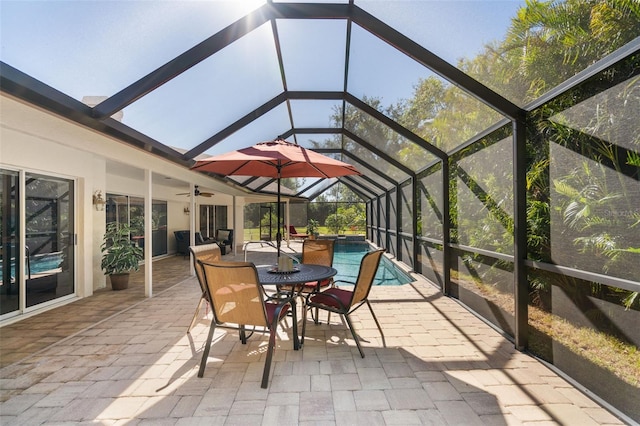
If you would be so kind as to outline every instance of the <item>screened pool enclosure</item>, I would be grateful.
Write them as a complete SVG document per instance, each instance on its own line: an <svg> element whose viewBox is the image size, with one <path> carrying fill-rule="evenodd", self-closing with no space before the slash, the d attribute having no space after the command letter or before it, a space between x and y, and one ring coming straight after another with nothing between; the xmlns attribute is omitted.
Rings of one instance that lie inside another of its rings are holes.
<svg viewBox="0 0 640 426"><path fill-rule="evenodd" d="M350 193L366 205L366 237L503 332L516 345L554 366L627 417L640 422L640 90L640 4L628 1L498 2L377 1L348 0L331 2L166 2L152 5L146 2L2 2L1 93L189 169L198 158L230 151L279 137L356 166L363 174L328 180L300 179L290 183L289 197L312 203L333 187ZM247 193L272 193L272 179L248 177L211 177ZM102 96L89 106L86 96Z"/></svg>

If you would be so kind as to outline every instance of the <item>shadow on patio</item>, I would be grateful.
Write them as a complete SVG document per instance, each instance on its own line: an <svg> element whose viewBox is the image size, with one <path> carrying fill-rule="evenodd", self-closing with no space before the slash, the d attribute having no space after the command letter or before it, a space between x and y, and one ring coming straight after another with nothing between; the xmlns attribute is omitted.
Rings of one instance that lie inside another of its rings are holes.
<svg viewBox="0 0 640 426"><path fill-rule="evenodd" d="M324 422L332 424L515 424L527 422L547 422L565 424L622 424L616 418L536 360L514 349L513 344L424 280L402 286L373 288L371 298L385 334L386 348L367 309L354 313L353 322L363 342L367 358L361 358L347 328L335 314L330 324L308 325L304 349L293 351L289 327L279 337L269 389L259 388L267 337L259 333L251 337L247 345L241 345L234 331L217 330L204 378L197 378L197 369L208 328L208 318L201 318L188 336L186 331L201 293L194 277L188 277L188 261L179 256L154 263L154 279L165 266L173 277L163 285L158 277L153 298L145 300L140 282L122 292L100 291L94 296L2 329L2 358L18 352L12 333L21 334L25 342L45 340L41 345L28 346L1 370L2 396L1 424L38 424L46 422L98 421L103 424L141 420L161 420L165 424L187 424L193 422L237 424L297 424L303 422Z"/></svg>

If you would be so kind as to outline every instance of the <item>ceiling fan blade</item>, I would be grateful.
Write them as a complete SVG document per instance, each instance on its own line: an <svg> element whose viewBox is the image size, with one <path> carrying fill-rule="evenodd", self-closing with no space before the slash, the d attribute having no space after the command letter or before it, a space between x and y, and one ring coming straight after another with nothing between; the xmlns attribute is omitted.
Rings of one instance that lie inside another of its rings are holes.
<svg viewBox="0 0 640 426"><path fill-rule="evenodd" d="M211 192L201 192L198 187L199 186L195 185L193 195L197 197L198 196L210 197L216 194L213 193ZM184 195L189 196L193 194L189 192L184 192L186 193L179 193L175 195Z"/></svg>

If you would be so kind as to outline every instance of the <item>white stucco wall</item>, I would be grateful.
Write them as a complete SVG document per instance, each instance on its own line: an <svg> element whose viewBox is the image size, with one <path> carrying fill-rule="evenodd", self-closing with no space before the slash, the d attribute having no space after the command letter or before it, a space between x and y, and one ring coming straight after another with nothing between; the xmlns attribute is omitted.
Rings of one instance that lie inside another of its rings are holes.
<svg viewBox="0 0 640 426"><path fill-rule="evenodd" d="M168 253L176 252L173 230L189 228L192 214L197 219L198 204L227 205L230 217L228 226L233 227L233 197L224 192L235 192L220 182L95 132L23 103L0 93L0 167L63 177L76 180L76 231L78 236L76 285L79 297L90 296L94 290L105 286L106 280L100 268L100 253L99 248L105 228L105 212L96 211L92 204L92 196L95 191L112 192L143 197L147 194L144 178L138 179L120 176L109 171L109 164L114 161L139 169L144 177L144 169L166 176L170 176L172 180L184 183L184 188L177 190L175 186L152 184L152 198L167 201L168 217ZM189 183L206 187L217 193L214 197L203 199L197 198L195 208L191 208L189 197L175 194L188 191ZM243 197L236 197L236 204L243 205ZM188 205L192 211L190 215L185 215L184 210ZM242 227L242 219L234 224ZM243 209L236 207L236 211L241 214ZM243 235L240 227L236 235Z"/></svg>

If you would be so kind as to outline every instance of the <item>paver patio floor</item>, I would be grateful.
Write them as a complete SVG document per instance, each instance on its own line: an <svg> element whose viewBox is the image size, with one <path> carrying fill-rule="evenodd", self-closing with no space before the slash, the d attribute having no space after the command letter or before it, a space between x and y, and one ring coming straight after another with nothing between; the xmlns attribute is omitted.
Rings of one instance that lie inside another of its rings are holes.
<svg viewBox="0 0 640 426"><path fill-rule="evenodd" d="M0 373L0 425L75 424L129 425L262 424L268 425L321 424L356 425L462 424L466 425L547 424L605 425L623 423L537 360L514 349L513 344L425 280L398 287L373 287L371 301L385 333L382 339L366 306L352 315L367 357L361 358L346 325L334 314L329 325L321 314L322 325L308 324L304 349L292 350L291 319L287 319L278 341L268 390L259 388L268 337L256 332L243 346L234 330L217 329L203 379L196 376L210 319L203 314L189 335L186 331L201 293L194 277L188 277L188 261L177 256L154 263L154 298L144 298L140 279L124 292L98 291L96 295L0 329L2 366Z"/></svg>

